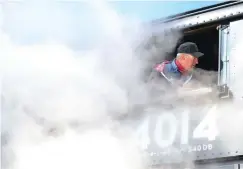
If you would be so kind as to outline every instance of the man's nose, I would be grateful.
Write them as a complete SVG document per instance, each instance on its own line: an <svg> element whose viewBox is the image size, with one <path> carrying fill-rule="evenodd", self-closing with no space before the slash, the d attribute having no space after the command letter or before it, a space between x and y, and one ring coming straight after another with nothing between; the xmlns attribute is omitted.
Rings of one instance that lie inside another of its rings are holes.
<svg viewBox="0 0 243 169"><path fill-rule="evenodd" d="M195 64L198 64L198 58L195 58L194 61Z"/></svg>

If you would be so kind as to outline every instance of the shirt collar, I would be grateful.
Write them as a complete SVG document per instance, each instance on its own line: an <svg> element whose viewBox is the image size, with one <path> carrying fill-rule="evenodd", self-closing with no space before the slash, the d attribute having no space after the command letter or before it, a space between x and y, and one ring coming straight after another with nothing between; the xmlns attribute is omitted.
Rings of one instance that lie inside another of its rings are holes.
<svg viewBox="0 0 243 169"><path fill-rule="evenodd" d="M174 72L179 72L178 66L176 65L175 60L175 58L171 63L171 70Z"/></svg>
<svg viewBox="0 0 243 169"><path fill-rule="evenodd" d="M166 71L169 73L174 73L179 74L177 73L181 74L179 71L179 70L175 62L175 60L171 61L170 63L166 64Z"/></svg>

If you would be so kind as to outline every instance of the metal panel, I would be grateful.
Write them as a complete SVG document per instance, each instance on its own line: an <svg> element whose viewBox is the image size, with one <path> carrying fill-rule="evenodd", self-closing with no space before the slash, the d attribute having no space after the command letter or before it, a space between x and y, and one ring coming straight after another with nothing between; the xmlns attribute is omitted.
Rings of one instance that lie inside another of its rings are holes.
<svg viewBox="0 0 243 169"><path fill-rule="evenodd" d="M227 19L238 16L242 16L243 14L243 4L242 2L240 3L232 6L219 9L215 9L215 10L200 14L195 14L197 15L190 16L183 18L171 21L167 23L162 23L164 22L153 24L153 30L155 33L158 32L162 31L166 29L185 28L202 24L212 22L223 19Z"/></svg>
<svg viewBox="0 0 243 169"><path fill-rule="evenodd" d="M216 118L216 114L218 114L220 110L216 107L216 103L211 105L193 106L184 105L184 106L168 110L160 108L152 109L146 112L149 113L142 118L134 119L129 123L133 125L132 128L136 130L136 134L141 142L140 144L144 149L145 155L151 159L151 165L155 166L170 163L178 163L195 160L208 160L217 158L232 157L243 154L239 148L229 143L225 148L225 143L222 139L221 134L224 133L224 129L217 126L218 122L223 119ZM232 139L238 139L237 137Z"/></svg>
<svg viewBox="0 0 243 169"><path fill-rule="evenodd" d="M233 5L239 2L233 1L226 1L224 2L220 2L214 5L208 5L205 7L199 8L192 10L187 11L183 13L179 13L175 15L167 16L169 17L153 20L152 23L170 22L168 21L176 20L182 18L191 16L196 14L203 13L217 9L224 7Z"/></svg>
<svg viewBox="0 0 243 169"><path fill-rule="evenodd" d="M243 89L242 91L243 82L242 78L243 68L242 64L243 62L243 56L242 58L243 52L243 47L242 49L243 43L243 32L242 34L243 26L243 20L238 20L240 21L231 22L230 25L229 47L230 69L230 80L229 87L232 92L235 99L235 100L239 100L242 101L243 95Z"/></svg>

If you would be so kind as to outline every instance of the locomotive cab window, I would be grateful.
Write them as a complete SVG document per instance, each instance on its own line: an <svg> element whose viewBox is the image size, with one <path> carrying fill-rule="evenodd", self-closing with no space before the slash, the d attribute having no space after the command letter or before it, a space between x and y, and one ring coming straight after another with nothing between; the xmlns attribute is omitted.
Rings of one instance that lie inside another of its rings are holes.
<svg viewBox="0 0 243 169"><path fill-rule="evenodd" d="M204 53L204 56L199 58L199 63L195 67L208 72L210 72L209 71L216 76L213 80L212 78L212 83L216 84L218 79L217 80L217 75L219 68L219 33L216 25L204 28L192 29L183 31L183 36L179 39L175 48L173 52L170 56L176 56L178 46L184 42L190 41L196 43L200 51ZM221 64L220 69L222 69L222 61Z"/></svg>
<svg viewBox="0 0 243 169"><path fill-rule="evenodd" d="M200 51L204 53L204 56L199 58L199 63L195 67L200 69L197 70L202 70L202 72L207 72L205 76L209 76L205 82L206 83L211 84L218 87L220 97L229 97L229 91L227 90L228 76L227 77L228 71L227 45L228 41L227 37L228 25L212 25L210 26L197 28L195 29L191 28L187 30L183 30L183 35L178 41L174 51L170 56L176 56L176 50L179 45L184 42L189 41L196 43Z"/></svg>
<svg viewBox="0 0 243 169"><path fill-rule="evenodd" d="M218 53L219 45L219 34L216 26L210 26L212 27L197 29L199 30L194 30L185 32L184 36L185 37L181 38L180 43L182 43L186 41L191 41L197 44L200 51L204 52L204 56L199 58L199 62L197 66L196 64L196 67L199 68L210 71L218 71L219 66L218 68L219 51Z"/></svg>

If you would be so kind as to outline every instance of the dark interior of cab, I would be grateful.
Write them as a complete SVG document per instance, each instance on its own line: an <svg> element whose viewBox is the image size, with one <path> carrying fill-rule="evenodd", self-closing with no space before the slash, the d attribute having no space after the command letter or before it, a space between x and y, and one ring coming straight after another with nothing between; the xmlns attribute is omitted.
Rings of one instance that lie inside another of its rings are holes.
<svg viewBox="0 0 243 169"><path fill-rule="evenodd" d="M211 71L218 71L218 63L219 55L218 51L219 47L219 33L217 29L217 25L212 25L214 26L209 26L205 28L194 29L188 30L184 30L184 36L179 40L175 49L172 56L176 56L177 48L180 44L184 42L189 41L196 43L200 51L204 53L204 57L199 58L199 63L196 67ZM219 67L222 68L222 65Z"/></svg>

